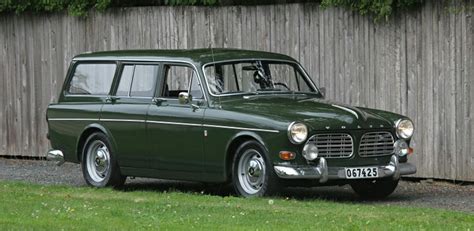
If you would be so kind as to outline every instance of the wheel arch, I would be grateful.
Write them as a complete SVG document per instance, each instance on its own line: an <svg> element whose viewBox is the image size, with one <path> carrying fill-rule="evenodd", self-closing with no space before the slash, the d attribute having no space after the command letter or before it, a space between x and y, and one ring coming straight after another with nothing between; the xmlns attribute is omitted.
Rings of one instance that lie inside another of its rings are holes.
<svg viewBox="0 0 474 231"><path fill-rule="evenodd" d="M82 152L83 146L90 135L96 132L100 132L106 135L108 138L110 142L112 147L111 146L112 151L115 151L116 144L114 139L109 130L104 127L103 125L96 123L88 125L84 128L76 143L76 156L79 163L82 161Z"/></svg>
<svg viewBox="0 0 474 231"><path fill-rule="evenodd" d="M234 157L236 153L235 153L241 144L245 143L244 142L253 140L261 144L264 148L267 153L268 153L268 149L262 137L256 133L255 132L245 131L241 131L233 136L228 143L226 149L225 167L224 169L225 173L226 181L228 181L233 178L232 177L232 166Z"/></svg>

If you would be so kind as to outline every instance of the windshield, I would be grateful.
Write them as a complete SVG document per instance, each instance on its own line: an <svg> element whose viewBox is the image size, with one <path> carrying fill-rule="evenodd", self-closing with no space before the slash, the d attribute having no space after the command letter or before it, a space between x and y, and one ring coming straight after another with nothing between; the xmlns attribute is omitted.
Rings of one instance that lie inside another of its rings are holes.
<svg viewBox="0 0 474 231"><path fill-rule="evenodd" d="M291 92L312 93L316 92L309 80L307 79L298 65L294 63L279 61L253 61L240 61L216 63L205 66L205 76L211 93L215 95L220 95L236 93L254 93L277 92L286 93Z"/></svg>

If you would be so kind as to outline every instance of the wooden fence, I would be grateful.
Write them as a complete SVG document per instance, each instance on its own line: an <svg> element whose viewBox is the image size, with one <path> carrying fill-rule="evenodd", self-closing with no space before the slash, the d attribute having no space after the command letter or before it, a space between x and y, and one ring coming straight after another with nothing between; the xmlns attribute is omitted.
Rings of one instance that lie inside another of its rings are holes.
<svg viewBox="0 0 474 231"><path fill-rule="evenodd" d="M80 52L119 49L222 47L231 47L262 50L284 53L300 60L318 84L327 87L329 99L356 105L379 108L407 115L413 119L416 126L416 132L413 142L416 153L411 159L418 167L417 177L436 178L469 181L474 181L474 49L474 27L472 7L474 1L470 0L458 5L457 10L471 7L471 11L449 12L449 5L444 5L446 1L427 1L421 10L397 15L386 23L373 23L371 19L343 9L320 9L318 5L310 3L256 6L194 7L150 7L115 9L102 13L91 12L87 19L71 17L64 14L32 15L0 15L0 155L27 156L44 156L47 149L45 111L48 103L56 101L70 59Z"/></svg>

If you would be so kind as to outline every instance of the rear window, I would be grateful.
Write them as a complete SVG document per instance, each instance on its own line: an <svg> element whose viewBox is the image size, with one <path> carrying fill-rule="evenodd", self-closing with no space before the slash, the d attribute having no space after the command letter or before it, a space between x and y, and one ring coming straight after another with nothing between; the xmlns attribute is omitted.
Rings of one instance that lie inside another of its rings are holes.
<svg viewBox="0 0 474 231"><path fill-rule="evenodd" d="M75 69L74 74L70 82L68 92L69 94L88 95L106 95L109 93L113 80L116 68L116 64L78 64Z"/></svg>

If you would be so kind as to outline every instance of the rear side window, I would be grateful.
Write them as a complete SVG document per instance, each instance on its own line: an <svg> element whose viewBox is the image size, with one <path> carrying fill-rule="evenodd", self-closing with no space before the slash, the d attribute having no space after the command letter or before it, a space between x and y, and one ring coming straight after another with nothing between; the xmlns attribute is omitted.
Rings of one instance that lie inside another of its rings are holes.
<svg viewBox="0 0 474 231"><path fill-rule="evenodd" d="M124 65L118 88L116 94L117 96L146 97L152 97L154 94L154 89L159 69L159 65Z"/></svg>
<svg viewBox="0 0 474 231"><path fill-rule="evenodd" d="M116 66L115 64L78 64L75 69L74 74L70 82L68 92L69 94L88 95L108 95L114 77Z"/></svg>

